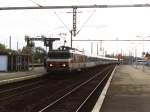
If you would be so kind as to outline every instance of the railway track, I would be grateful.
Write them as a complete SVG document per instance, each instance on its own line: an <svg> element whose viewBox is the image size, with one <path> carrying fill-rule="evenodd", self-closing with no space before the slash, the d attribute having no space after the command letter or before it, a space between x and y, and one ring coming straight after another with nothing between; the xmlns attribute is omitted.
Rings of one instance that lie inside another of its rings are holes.
<svg viewBox="0 0 150 112"><path fill-rule="evenodd" d="M39 88L43 86L45 85L43 84L47 81L45 80L40 80L38 81L37 81L25 84L15 87L10 88L10 87L6 89L1 89L0 92L0 101L6 100L6 99L20 95L33 90L34 89ZM36 84L37 87L36 88L34 87Z"/></svg>
<svg viewBox="0 0 150 112"><path fill-rule="evenodd" d="M78 73L77 75L76 73L70 74L63 74L55 76L52 76L44 78L39 79L34 82L34 81L29 82L24 84L22 81L21 84L13 84L13 86L12 87L8 85L0 87L0 112L35 112L39 111L40 112L51 111L55 111L55 112L60 110L65 112L69 111L72 112L78 109L71 108L66 110L65 108L59 108L66 105L68 106L66 107L79 107L82 109L87 102L86 102L85 102L85 97L88 97L91 98L91 96L85 95L84 99L81 97L72 97L75 96L80 95L84 93L89 94L86 90L88 88L92 88L94 87L89 87L87 86L91 83L96 84L98 81L96 77L100 76L103 76L99 74L103 74L105 73L98 69L102 69L106 71L111 68L111 69L115 66L111 66L106 69L105 67L101 67L93 68L91 70ZM85 103L81 103L84 100ZM93 74L97 74L96 76ZM91 94L92 90L90 90ZM70 99L73 98L74 100ZM89 99L86 100L89 101ZM69 102L69 103L66 102L70 101ZM61 104L65 104L65 105L63 105ZM73 105L77 104L76 105L76 106ZM94 80L96 81L91 81Z"/></svg>
<svg viewBox="0 0 150 112"><path fill-rule="evenodd" d="M106 83L107 79L111 73L113 69L112 67L108 67L104 69L104 70L97 73L92 77L82 83L78 85L74 88L65 94L61 97L52 102L48 105L39 111L40 112L71 112L84 112L82 111L90 112L89 109L86 108L89 106L86 106L87 103L90 98L99 87L102 88L103 88L104 83Z"/></svg>

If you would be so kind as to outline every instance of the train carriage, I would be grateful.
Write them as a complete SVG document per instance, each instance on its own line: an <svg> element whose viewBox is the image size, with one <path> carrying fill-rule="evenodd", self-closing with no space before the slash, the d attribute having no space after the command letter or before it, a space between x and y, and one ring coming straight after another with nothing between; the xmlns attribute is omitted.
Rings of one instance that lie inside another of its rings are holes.
<svg viewBox="0 0 150 112"><path fill-rule="evenodd" d="M48 55L46 61L46 68L48 72L63 71L67 72L67 71L71 72L72 71L76 71L74 70L80 71L82 69L93 67L104 64L116 63L118 62L117 59L113 58L99 57L100 56L95 57L87 56L84 54L85 53L76 49L64 46L62 46L57 49L59 50L53 50L48 52Z"/></svg>

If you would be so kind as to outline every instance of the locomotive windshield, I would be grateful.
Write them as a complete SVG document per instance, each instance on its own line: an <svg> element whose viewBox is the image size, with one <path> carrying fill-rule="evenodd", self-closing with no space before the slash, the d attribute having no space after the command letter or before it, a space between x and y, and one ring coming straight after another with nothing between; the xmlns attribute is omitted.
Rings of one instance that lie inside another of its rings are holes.
<svg viewBox="0 0 150 112"><path fill-rule="evenodd" d="M49 52L48 55L49 58L52 59L66 59L70 58L70 53L68 52Z"/></svg>

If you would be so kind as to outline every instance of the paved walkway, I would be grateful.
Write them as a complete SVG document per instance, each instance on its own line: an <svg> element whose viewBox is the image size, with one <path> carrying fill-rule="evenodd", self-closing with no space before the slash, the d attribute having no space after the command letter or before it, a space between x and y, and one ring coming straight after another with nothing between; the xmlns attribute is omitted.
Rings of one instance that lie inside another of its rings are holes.
<svg viewBox="0 0 150 112"><path fill-rule="evenodd" d="M0 85L9 83L19 81L30 79L32 78L41 76L45 74L46 73L46 69L45 71L44 67L36 67L32 70L31 68L29 71L21 72L8 72L0 73Z"/></svg>
<svg viewBox="0 0 150 112"><path fill-rule="evenodd" d="M115 73L109 88L104 101L101 109L100 112L150 112L150 72L149 68L145 68L144 72L141 67L137 68L133 66L126 65L122 65L117 68L116 73Z"/></svg>

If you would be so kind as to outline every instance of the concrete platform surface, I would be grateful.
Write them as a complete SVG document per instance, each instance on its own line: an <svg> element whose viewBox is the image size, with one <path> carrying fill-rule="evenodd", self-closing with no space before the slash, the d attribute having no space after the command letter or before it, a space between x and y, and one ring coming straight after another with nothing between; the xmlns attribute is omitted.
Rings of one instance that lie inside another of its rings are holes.
<svg viewBox="0 0 150 112"><path fill-rule="evenodd" d="M134 67L135 66L125 65L122 65L118 66L115 73L109 88L106 95L105 99L101 108L100 112L150 112L150 75L149 68L144 68L145 70L143 71L142 69ZM147 69L149 70L146 70Z"/></svg>
<svg viewBox="0 0 150 112"><path fill-rule="evenodd" d="M42 76L42 75L46 74L46 69L45 71L44 67L33 67L35 68L28 70L30 71L18 72L10 72L0 73L0 85L1 85L14 82L25 80L33 78Z"/></svg>

